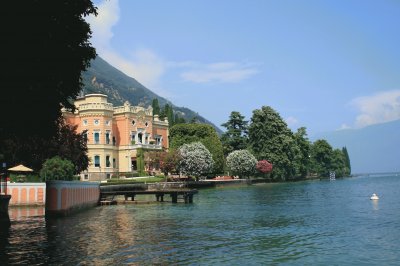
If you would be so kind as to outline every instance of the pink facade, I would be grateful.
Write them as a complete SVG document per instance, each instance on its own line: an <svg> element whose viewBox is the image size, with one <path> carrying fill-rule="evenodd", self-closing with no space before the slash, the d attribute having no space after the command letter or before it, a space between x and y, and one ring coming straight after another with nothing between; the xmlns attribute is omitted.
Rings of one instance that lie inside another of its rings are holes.
<svg viewBox="0 0 400 266"><path fill-rule="evenodd" d="M77 126L77 132L85 132L87 139L88 151L88 155L91 161L88 170L81 174L81 180L94 180L98 181L110 178L112 174L119 173L128 173L136 170L136 153L138 148L149 150L157 150L168 149L168 140L169 134L168 121L161 121L157 116L153 116L153 111L151 106L147 108L130 105L128 101L122 106L115 107L107 101L107 96L100 94L90 94L75 100L76 111L73 113L63 110L63 114L66 121L69 124Z"/></svg>

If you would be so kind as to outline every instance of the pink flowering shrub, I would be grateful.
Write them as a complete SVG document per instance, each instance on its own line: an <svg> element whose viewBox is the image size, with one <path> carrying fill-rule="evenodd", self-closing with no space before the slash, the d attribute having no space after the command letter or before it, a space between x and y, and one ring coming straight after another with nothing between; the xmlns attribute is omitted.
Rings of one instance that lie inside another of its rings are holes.
<svg viewBox="0 0 400 266"><path fill-rule="evenodd" d="M265 160L262 160L257 162L256 169L260 172L264 174L268 173L272 171L273 166L269 161Z"/></svg>

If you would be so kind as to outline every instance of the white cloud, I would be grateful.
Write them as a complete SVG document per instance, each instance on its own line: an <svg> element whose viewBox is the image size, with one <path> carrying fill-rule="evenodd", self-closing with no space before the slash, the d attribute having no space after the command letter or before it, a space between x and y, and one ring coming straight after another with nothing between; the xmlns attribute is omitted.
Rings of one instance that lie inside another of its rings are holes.
<svg viewBox="0 0 400 266"><path fill-rule="evenodd" d="M294 117L290 116L285 119L285 120L289 127L291 127L295 126L299 123L298 119L297 119Z"/></svg>
<svg viewBox="0 0 400 266"><path fill-rule="evenodd" d="M86 20L90 23L93 34L91 41L96 49L98 54L108 62L126 74L137 79L137 80L153 90L160 92L159 78L165 73L166 64L163 59L154 52L148 49L138 49L133 51L127 56L123 56L112 47L111 42L113 35L112 28L118 23L120 15L119 3L118 0L111 1L103 1L98 6L98 17L91 16Z"/></svg>
<svg viewBox="0 0 400 266"><path fill-rule="evenodd" d="M215 62L217 63L206 64L196 63L198 64L187 65L191 68L181 73L181 77L186 81L198 83L218 82L225 83L233 83L242 81L259 72L254 64L231 62Z"/></svg>
<svg viewBox="0 0 400 266"><path fill-rule="evenodd" d="M336 130L343 130L350 129L352 128L348 125L344 123L344 124L341 125L339 129Z"/></svg>
<svg viewBox="0 0 400 266"><path fill-rule="evenodd" d="M112 27L118 23L120 14L119 5L119 0L115 0L111 1L104 1L97 5L98 9L98 16L88 16L87 20L91 27L93 33L91 40L94 45L97 49L101 51L105 49L110 49L110 41L113 36Z"/></svg>
<svg viewBox="0 0 400 266"><path fill-rule="evenodd" d="M113 27L118 24L120 16L119 0L114 0L110 1L103 1L98 4L98 17L90 16L86 19L90 23L93 34L91 40L98 54L108 62L129 76L133 77L150 89L164 96L168 96L167 92L161 88L161 77L170 69L179 68L180 76L183 80L198 83L216 82L231 83L242 81L259 72L256 67L256 64L249 63L225 62L217 62L206 64L194 61L185 61L177 62L165 60L155 52L146 48L133 50L130 54L122 54L114 49L112 45L113 31Z"/></svg>
<svg viewBox="0 0 400 266"><path fill-rule="evenodd" d="M356 117L355 126L359 128L375 124L393 121L399 119L400 119L400 90L393 90L389 91L385 91L371 96L367 96L356 98L350 103L357 108L361 113Z"/></svg>

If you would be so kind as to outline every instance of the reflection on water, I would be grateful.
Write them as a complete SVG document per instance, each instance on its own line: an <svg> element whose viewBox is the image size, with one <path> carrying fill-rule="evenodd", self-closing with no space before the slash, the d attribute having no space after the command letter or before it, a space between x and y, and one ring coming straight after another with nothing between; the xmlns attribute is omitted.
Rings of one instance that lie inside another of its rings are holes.
<svg viewBox="0 0 400 266"><path fill-rule="evenodd" d="M371 200L373 208L375 211L379 210L379 204L377 200Z"/></svg>
<svg viewBox="0 0 400 266"><path fill-rule="evenodd" d="M230 265L289 264L312 265L339 264L371 264L394 265L400 260L399 249L400 208L398 187L400 179L393 177L339 179L335 182L316 181L287 184L274 184L201 190L196 196L194 204L171 204L125 205L97 207L68 217L46 220L42 208L10 208L11 228L1 231L0 238L1 264L60 265L110 265L131 264L135 265L162 264L207 264ZM379 202L370 200L371 191L378 191L383 196Z"/></svg>

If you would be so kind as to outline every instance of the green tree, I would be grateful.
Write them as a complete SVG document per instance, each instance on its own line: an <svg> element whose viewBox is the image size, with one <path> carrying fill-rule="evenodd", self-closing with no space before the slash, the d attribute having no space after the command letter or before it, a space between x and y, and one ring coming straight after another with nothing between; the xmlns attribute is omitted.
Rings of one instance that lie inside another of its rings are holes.
<svg viewBox="0 0 400 266"><path fill-rule="evenodd" d="M249 127L249 146L258 160L266 159L273 164L274 168L271 174L271 178L284 180L294 178L296 171L294 160L297 153L297 146L292 133L278 113L272 108L264 105L261 109L257 109L253 111L253 115L251 119L251 123Z"/></svg>
<svg viewBox="0 0 400 266"><path fill-rule="evenodd" d="M174 120L173 109L169 104L165 104L165 105L161 113L161 118L162 116L165 120L166 117L169 123L169 125L171 128L174 124Z"/></svg>
<svg viewBox="0 0 400 266"><path fill-rule="evenodd" d="M227 156L226 164L227 163L228 170L232 171L232 174L237 175L240 177L248 177L253 174L255 173L257 161L255 157L247 150L237 150L232 152Z"/></svg>
<svg viewBox="0 0 400 266"><path fill-rule="evenodd" d="M348 171L346 165L345 156L341 149L334 149L332 153L331 164L330 166L330 170L335 172L337 178L338 177L342 177L346 175Z"/></svg>
<svg viewBox="0 0 400 266"><path fill-rule="evenodd" d="M61 157L57 156L54 157L45 161L42 168L40 172L40 176L45 180L73 180L74 171L75 171L73 163L66 159L62 159Z"/></svg>
<svg viewBox="0 0 400 266"><path fill-rule="evenodd" d="M145 161L144 150L142 148L138 148L136 152L136 158L137 170L139 175L142 176L146 175L145 168Z"/></svg>
<svg viewBox="0 0 400 266"><path fill-rule="evenodd" d="M329 172L333 170L332 168L333 154L333 150L330 144L325 140L320 139L314 142L311 147L311 171L318 174L320 176L328 177L329 176Z"/></svg>
<svg viewBox="0 0 400 266"><path fill-rule="evenodd" d="M238 150L245 149L247 146L248 121L244 121L244 117L239 112L233 111L230 115L229 120L221 125L227 129L225 133L222 134L221 139L225 155L227 155L233 151Z"/></svg>
<svg viewBox="0 0 400 266"><path fill-rule="evenodd" d="M152 102L153 113L153 117L155 115L159 115L160 113L160 109L159 102L157 98L154 98Z"/></svg>
<svg viewBox="0 0 400 266"><path fill-rule="evenodd" d="M74 173L79 173L87 168L89 163L89 159L87 155L88 150L84 133L76 133L76 126L67 125L61 120L59 129L56 133L56 135L48 139L32 137L24 139L26 140L18 143L17 139L11 138L4 140L2 148L5 152L5 157L8 158L8 165L15 165L21 163L26 164L33 168L34 170L39 171L42 167L43 162L47 159L58 155L59 156L70 161L75 165L75 169Z"/></svg>
<svg viewBox="0 0 400 266"><path fill-rule="evenodd" d="M186 123L186 120L182 117L177 114L175 114L175 116L174 123L177 124L182 124Z"/></svg>
<svg viewBox="0 0 400 266"><path fill-rule="evenodd" d="M77 126L72 126L64 124L61 127L55 142L53 142L54 147L56 151L56 154L63 158L67 159L73 163L75 167L74 173L78 174L87 169L89 164L88 151L86 139L85 132L81 133L77 133L76 130Z"/></svg>
<svg viewBox="0 0 400 266"><path fill-rule="evenodd" d="M214 164L213 173L222 173L224 165L224 158L222 145L217 133L215 129L211 125L201 124L178 124L170 128L170 148L177 149L184 144L188 144L194 142L200 142L205 145L207 149L211 152L213 158Z"/></svg>
<svg viewBox="0 0 400 266"><path fill-rule="evenodd" d="M166 176L169 174L167 173L177 172L179 167L179 163L181 159L180 154L177 150L170 149L168 152L164 153L164 154L160 161L160 168L161 170L164 174Z"/></svg>
<svg viewBox="0 0 400 266"><path fill-rule="evenodd" d="M351 173L351 164L349 155L346 147L343 147L342 150L343 155L344 153L345 160L345 164L347 168L347 173L346 171L345 175L350 175Z"/></svg>
<svg viewBox="0 0 400 266"><path fill-rule="evenodd" d="M294 139L297 147L297 152L295 156L295 160L294 162L296 170L296 176L301 176L299 177L305 178L307 175L309 171L311 156L310 152L311 146L311 144L307 137L306 128L304 127L300 127L294 135Z"/></svg>
<svg viewBox="0 0 400 266"><path fill-rule="evenodd" d="M14 160L27 163L38 160L35 156L45 158L44 154L48 153L46 148L37 149L34 154L30 154L31 146L34 142L40 144L57 135L61 114L60 107L73 108L72 100L76 98L82 87L81 73L86 70L91 59L95 58L96 53L89 41L91 31L85 17L91 14L96 14L96 9L90 0L73 1L63 0L42 0L40 1L27 1L23 3L19 1L7 1L3 3L0 13L1 25L7 25L0 28L0 34L2 38L0 45L1 53L0 58L3 65L8 67L0 73L0 79L4 88L0 100L0 113L5 115L0 115L0 153L11 153L3 149L10 143L17 143L21 154L29 154L29 158L19 158L14 156ZM10 164L11 157L5 158ZM32 112L39 115L31 117ZM18 111L11 111L18 107Z"/></svg>
<svg viewBox="0 0 400 266"><path fill-rule="evenodd" d="M182 145L178 150L180 155L179 168L181 172L189 176L193 176L197 178L208 173L212 170L213 166L213 161L212 156L208 149L200 142L192 142L194 143L186 144Z"/></svg>

